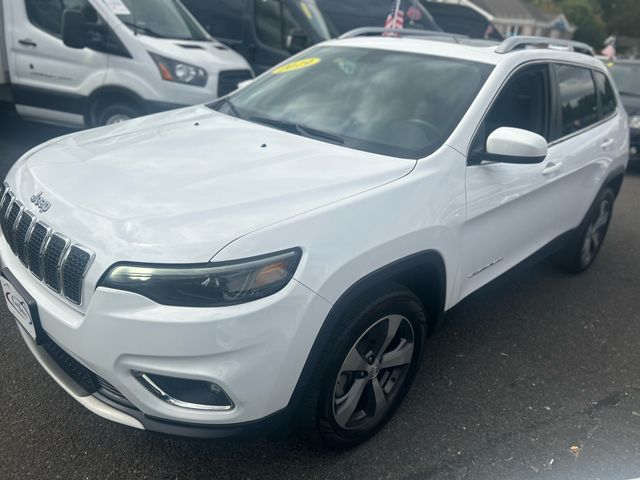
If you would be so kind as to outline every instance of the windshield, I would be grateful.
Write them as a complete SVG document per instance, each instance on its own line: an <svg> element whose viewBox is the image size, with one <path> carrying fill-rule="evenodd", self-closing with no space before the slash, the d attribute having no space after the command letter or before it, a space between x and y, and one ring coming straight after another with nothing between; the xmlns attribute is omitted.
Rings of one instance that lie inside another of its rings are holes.
<svg viewBox="0 0 640 480"><path fill-rule="evenodd" d="M616 84L621 94L640 96L640 64L628 64L621 63L610 66L610 70Z"/></svg>
<svg viewBox="0 0 640 480"><path fill-rule="evenodd" d="M323 46L313 48L284 65L261 76L253 84L210 106L222 112L291 132L356 149L392 156L417 159L432 153L443 144L467 110L492 69L489 65L453 59L393 51L360 48Z"/></svg>
<svg viewBox="0 0 640 480"><path fill-rule="evenodd" d="M191 16L179 0L105 0L122 22L135 32L159 38L204 41L209 40L207 33Z"/></svg>

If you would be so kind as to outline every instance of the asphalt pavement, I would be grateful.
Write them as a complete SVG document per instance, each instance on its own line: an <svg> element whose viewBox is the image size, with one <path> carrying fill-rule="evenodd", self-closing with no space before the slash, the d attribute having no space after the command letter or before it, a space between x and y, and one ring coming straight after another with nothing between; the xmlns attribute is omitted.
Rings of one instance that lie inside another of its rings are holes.
<svg viewBox="0 0 640 480"><path fill-rule="evenodd" d="M605 246L592 269L581 276L563 275L547 263L512 272L465 300L449 313L447 323L428 343L424 364L408 398L389 425L367 444L346 452L337 453L313 447L294 439L235 442L187 440L143 432L111 423L88 412L63 392L32 358L6 308L0 305L0 478L5 479L352 479L631 479L640 475L640 175L631 173L626 178ZM20 154L32 146L67 130L25 122L6 112L0 114L0 175L4 175Z"/></svg>

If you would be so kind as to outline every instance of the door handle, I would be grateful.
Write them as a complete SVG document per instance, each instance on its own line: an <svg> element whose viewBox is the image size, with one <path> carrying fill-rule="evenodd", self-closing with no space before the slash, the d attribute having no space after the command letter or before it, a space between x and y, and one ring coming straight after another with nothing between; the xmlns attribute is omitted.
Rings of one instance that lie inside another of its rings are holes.
<svg viewBox="0 0 640 480"><path fill-rule="evenodd" d="M550 175L554 173L559 171L562 167L562 162L549 162L542 172L543 175Z"/></svg>
<svg viewBox="0 0 640 480"><path fill-rule="evenodd" d="M18 43L24 46L35 47L37 47L37 44L33 41L32 40L27 38L28 39L22 39L18 40Z"/></svg>
<svg viewBox="0 0 640 480"><path fill-rule="evenodd" d="M601 147L603 150L607 150L613 146L614 144L614 139L607 139L602 142Z"/></svg>

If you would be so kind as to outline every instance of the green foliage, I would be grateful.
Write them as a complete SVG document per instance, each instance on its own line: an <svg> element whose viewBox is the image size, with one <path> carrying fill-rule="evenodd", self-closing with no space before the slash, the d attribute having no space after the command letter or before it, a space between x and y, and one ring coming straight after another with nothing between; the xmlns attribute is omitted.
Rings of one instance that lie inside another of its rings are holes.
<svg viewBox="0 0 640 480"><path fill-rule="evenodd" d="M635 37L640 37L640 0L527 0L546 11L557 12L563 11L570 22L578 27L574 39L589 43L597 48L601 47L606 37L610 35L621 35Z"/></svg>

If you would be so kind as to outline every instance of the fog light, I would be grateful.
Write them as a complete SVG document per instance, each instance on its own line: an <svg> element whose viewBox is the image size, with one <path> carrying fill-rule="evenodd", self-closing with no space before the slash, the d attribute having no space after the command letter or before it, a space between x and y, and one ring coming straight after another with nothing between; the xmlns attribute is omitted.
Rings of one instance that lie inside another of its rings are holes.
<svg viewBox="0 0 640 480"><path fill-rule="evenodd" d="M631 147L630 150L630 154L634 156L637 155L638 151L637 147Z"/></svg>
<svg viewBox="0 0 640 480"><path fill-rule="evenodd" d="M135 371L134 370L133 374L146 388L163 401L179 407L201 410L222 411L227 411L233 409L234 405L232 401L221 387L214 383L200 380L196 380L165 376Z"/></svg>

